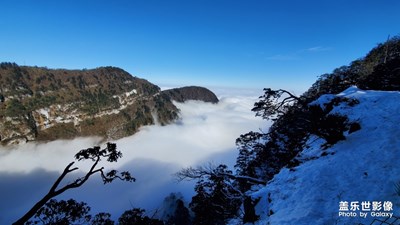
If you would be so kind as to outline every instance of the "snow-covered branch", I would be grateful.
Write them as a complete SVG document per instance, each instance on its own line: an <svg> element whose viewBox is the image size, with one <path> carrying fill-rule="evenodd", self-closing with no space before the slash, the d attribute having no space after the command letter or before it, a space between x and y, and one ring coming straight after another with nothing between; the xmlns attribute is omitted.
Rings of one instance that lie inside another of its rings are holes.
<svg viewBox="0 0 400 225"><path fill-rule="evenodd" d="M218 170L216 166L210 163L204 166L199 166L195 168L193 167L184 168L180 171L175 174L175 176L178 181L178 182L186 180L195 180L210 177L212 176L217 177L225 177L233 180L240 181L245 181L254 184L266 184L266 182L260 179L255 178L247 176L245 176L235 175L231 173L227 173L223 171Z"/></svg>

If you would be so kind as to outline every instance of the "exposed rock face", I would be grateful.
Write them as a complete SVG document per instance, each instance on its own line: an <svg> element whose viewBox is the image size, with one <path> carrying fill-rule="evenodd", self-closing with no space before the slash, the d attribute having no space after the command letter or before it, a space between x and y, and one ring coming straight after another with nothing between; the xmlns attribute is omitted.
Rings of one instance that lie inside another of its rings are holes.
<svg viewBox="0 0 400 225"><path fill-rule="evenodd" d="M218 99L216 95L208 89L203 87L191 86L187 86L189 87L176 88L162 91L162 94L169 96L171 99L179 102L183 102L189 100L200 100L205 102L218 103Z"/></svg>
<svg viewBox="0 0 400 225"><path fill-rule="evenodd" d="M173 105L170 96L162 93L159 87L145 80L133 76L121 69L113 67L103 67L87 70L77 70L51 69L35 67L19 66L13 63L0 63L0 142L4 145L23 143L29 141L46 141L58 139L66 139L81 136L100 136L108 140L117 139L135 133L140 126L154 124L156 120L161 125L167 124L177 119L179 110ZM200 95L191 95L187 96L183 95L182 99L204 100Z"/></svg>

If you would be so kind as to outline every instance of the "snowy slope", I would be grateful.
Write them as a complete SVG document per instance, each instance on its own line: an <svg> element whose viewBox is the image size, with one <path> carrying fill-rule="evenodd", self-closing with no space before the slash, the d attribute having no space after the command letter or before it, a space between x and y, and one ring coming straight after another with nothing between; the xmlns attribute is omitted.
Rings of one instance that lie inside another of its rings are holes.
<svg viewBox="0 0 400 225"><path fill-rule="evenodd" d="M346 139L325 150L320 148L323 141L312 136L308 142L309 147L303 151L299 157L305 161L292 171L283 168L267 186L261 188L252 194L253 198L262 197L256 207L257 214L261 216L257 224L261 225L270 224L370 224L375 219L387 219L387 217L372 217L370 212L388 212L400 218L400 196L396 195L394 183L400 181L400 92L365 91L352 87L338 95L343 97L359 99L360 103L352 107L341 105L337 106L334 111L348 116L351 121L359 121L362 130L346 135ZM383 207L379 210L370 211L362 210L361 202L383 202L387 201L393 204L392 210L384 211ZM355 213L355 217L339 216L339 205L341 201L347 201L349 205L349 213ZM351 202L358 201L359 209L354 211L350 210ZM324 95L316 103L321 103L333 97L332 95ZM361 218L360 211L367 214L366 218Z"/></svg>

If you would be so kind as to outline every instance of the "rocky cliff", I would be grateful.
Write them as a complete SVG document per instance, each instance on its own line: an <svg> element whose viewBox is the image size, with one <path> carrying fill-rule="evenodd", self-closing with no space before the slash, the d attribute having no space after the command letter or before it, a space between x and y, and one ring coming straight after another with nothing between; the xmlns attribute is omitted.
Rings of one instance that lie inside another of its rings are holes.
<svg viewBox="0 0 400 225"><path fill-rule="evenodd" d="M113 67L103 67L87 70L77 70L51 69L40 67L19 66L13 63L0 63L0 136L1 144L16 144L31 141L46 141L58 139L66 139L81 136L100 136L108 140L117 139L135 133L140 126L158 123L162 125L168 124L178 118L179 110L172 104L172 100L181 101L190 99L199 100L208 100L210 94L207 88L203 90L205 97L198 90L195 95L186 88L171 91L180 93L179 98L173 96L167 91L161 92L159 87L145 80L131 75L122 69Z"/></svg>

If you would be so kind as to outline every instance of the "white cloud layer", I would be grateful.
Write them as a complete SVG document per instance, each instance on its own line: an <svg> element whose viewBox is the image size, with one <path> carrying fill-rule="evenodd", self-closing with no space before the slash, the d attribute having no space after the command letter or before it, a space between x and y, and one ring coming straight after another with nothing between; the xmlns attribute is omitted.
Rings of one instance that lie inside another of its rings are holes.
<svg viewBox="0 0 400 225"><path fill-rule="evenodd" d="M73 198L79 201L85 201L91 206L93 212L100 211L111 212L116 218L125 210L133 207L143 207L149 209L155 209L170 192L182 192L185 197L189 199L193 191L193 183L175 183L171 175L183 167L200 164L210 161L217 163L223 163L233 166L237 154L235 140L238 136L251 130L266 129L265 121L258 118L250 111L259 94L257 90L233 90L215 89L221 101L215 104L193 101L182 103L175 103L181 110L181 120L173 124L165 126L145 126L135 135L115 141L119 150L123 152L123 157L117 164L106 166L110 169L129 170L137 178L137 182L130 184L117 181L108 185L103 185L98 178L92 180L81 188L67 193L62 198ZM42 144L29 143L13 149L0 149L0 186L2 190L0 195L8 194L6 201L0 201L0 212L8 214L0 216L0 224L5 224L19 216L36 200L40 198L50 186L56 177L73 158L77 151L99 144L100 138L80 138L73 140L60 140ZM29 186L20 186L26 182L30 182ZM83 170L88 166L80 165ZM14 204L15 208L9 207Z"/></svg>

